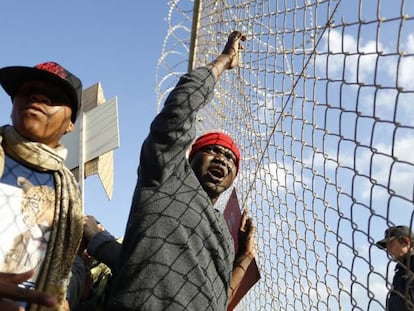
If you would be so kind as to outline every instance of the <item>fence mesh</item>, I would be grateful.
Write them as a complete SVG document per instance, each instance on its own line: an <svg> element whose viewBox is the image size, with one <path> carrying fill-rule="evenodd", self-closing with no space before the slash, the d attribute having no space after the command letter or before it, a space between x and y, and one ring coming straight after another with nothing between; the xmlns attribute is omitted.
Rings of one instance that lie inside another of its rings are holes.
<svg viewBox="0 0 414 311"><path fill-rule="evenodd" d="M414 141L414 107L412 103L414 88L414 2L401 0L349 0L345 1L325 0L241 0L205 1L176 0L169 2L168 28L157 70L158 106L162 104L179 77L190 68L206 64L221 51L231 30L240 30L247 36L239 68L224 73L216 89L213 101L199 114L198 131L220 129L234 137L242 152L242 163L235 187L242 206L248 209L258 228L258 251L257 258L261 279L235 309L242 310L384 310L386 295L391 285L394 265L383 251L375 247L375 242L383 237L385 228L395 224L413 225L414 161L411 152Z"/></svg>

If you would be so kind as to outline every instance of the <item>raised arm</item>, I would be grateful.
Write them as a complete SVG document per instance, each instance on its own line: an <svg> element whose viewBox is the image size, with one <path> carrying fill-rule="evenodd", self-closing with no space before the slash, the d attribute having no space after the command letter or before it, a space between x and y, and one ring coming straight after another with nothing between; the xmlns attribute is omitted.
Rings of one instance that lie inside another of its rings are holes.
<svg viewBox="0 0 414 311"><path fill-rule="evenodd" d="M221 54L213 61L207 65L197 68L182 76L167 98L162 109L151 124L150 130L150 134L144 142L141 152L139 176L141 186L150 187L157 186L165 180L172 174L174 174L176 165L180 165L180 161L184 159L187 151L194 139L196 134L196 116L199 110L209 102L212 96L214 89L217 80L224 70L233 68L239 64L239 57L238 53L241 48L240 42L242 38L241 32L235 31L230 34L226 44Z"/></svg>

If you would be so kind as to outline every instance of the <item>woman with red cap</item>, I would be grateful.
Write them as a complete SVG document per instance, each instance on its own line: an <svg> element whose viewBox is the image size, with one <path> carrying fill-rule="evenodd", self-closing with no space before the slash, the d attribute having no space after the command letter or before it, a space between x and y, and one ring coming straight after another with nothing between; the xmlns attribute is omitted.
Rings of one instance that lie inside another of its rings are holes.
<svg viewBox="0 0 414 311"><path fill-rule="evenodd" d="M222 53L209 65L194 70L182 77L167 99L163 109L152 122L149 134L142 147L137 183L122 248L119 268L112 287L109 310L226 310L229 301L247 267L253 259L255 251L254 235L255 229L251 220L244 213L240 232L244 234L243 244L238 255L234 255L234 244L223 215L213 207L220 195L231 186L238 172L240 153L232 139L223 133L209 133L198 138L194 143L196 114L208 101L213 92L216 81L224 70L233 68L239 64L238 53L242 36L239 31L231 33ZM192 144L188 160L185 155Z"/></svg>

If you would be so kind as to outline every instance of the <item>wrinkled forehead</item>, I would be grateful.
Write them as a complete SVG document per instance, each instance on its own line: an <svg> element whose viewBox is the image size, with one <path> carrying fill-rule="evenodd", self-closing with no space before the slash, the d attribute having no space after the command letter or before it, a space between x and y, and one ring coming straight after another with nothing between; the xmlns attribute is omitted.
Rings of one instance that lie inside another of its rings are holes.
<svg viewBox="0 0 414 311"><path fill-rule="evenodd" d="M210 144L212 145L208 145L204 147L203 146L203 150L205 148L213 148L219 151L224 154L225 153L231 153L235 158L236 156L235 154L232 150L232 149L226 147L219 144Z"/></svg>

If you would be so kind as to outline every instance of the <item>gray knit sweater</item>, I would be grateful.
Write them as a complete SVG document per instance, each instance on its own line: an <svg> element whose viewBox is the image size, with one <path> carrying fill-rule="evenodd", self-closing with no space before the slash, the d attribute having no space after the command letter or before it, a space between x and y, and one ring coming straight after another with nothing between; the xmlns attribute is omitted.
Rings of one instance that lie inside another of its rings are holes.
<svg viewBox="0 0 414 311"><path fill-rule="evenodd" d="M208 102L215 84L215 80L209 68L203 67L184 75L167 99L164 107L151 124L150 133L142 147L137 183L122 248L119 271L115 278L109 306L109 310L198 310L226 310L231 273L234 259L234 248L233 241L222 214L216 210L194 174L186 157L186 152L195 138L195 119L197 111Z"/></svg>

